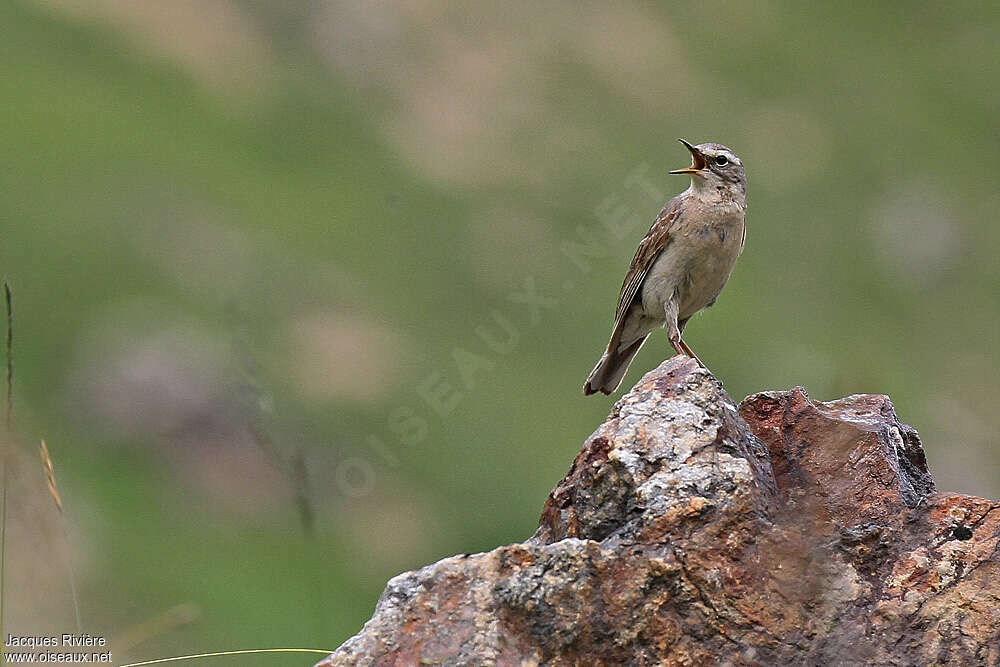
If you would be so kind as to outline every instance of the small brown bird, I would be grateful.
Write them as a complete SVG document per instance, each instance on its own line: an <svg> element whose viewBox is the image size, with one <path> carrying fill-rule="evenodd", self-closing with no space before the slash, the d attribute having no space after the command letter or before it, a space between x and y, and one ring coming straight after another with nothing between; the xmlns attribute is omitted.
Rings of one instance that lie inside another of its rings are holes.
<svg viewBox="0 0 1000 667"><path fill-rule="evenodd" d="M669 172L673 174L690 174L691 186L666 204L639 245L624 280L618 302L612 335L607 348L583 387L586 396L601 391L609 395L619 386L633 358L654 329L665 326L671 344L679 354L686 354L705 366L681 338L685 325L695 313L712 305L726 283L743 248L745 239L746 174L740 159L727 147L714 143L695 145L680 139L694 158L690 167Z"/></svg>

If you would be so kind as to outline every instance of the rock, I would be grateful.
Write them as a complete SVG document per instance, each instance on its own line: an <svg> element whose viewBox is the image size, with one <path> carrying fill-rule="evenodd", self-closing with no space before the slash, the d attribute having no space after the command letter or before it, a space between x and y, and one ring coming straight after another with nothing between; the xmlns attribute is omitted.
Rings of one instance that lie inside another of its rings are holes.
<svg viewBox="0 0 1000 667"><path fill-rule="evenodd" d="M1000 503L962 495L935 493L917 433L898 420L887 396L854 396L827 403L811 401L802 389L751 395L737 408L714 377L686 357L675 357L642 378L591 437L545 503L537 532L528 540L480 554L453 557L391 579L366 627L319 665L447 664L513 665L633 664L637 665L1000 664Z"/></svg>

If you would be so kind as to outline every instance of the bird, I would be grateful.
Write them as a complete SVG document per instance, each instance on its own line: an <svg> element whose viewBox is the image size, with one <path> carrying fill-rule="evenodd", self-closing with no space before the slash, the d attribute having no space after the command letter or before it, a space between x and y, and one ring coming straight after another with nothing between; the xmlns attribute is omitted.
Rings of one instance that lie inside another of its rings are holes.
<svg viewBox="0 0 1000 667"><path fill-rule="evenodd" d="M612 333L607 348L583 386L584 395L613 393L619 386L631 362L651 333L657 328L664 327L671 345L678 354L689 356L705 367L681 336L691 316L713 304L727 282L744 247L747 182L745 169L741 160L732 150L719 143L692 144L684 139L678 139L692 155L692 165L668 173L690 175L690 187L667 202L640 243L625 276L619 296Z"/></svg>

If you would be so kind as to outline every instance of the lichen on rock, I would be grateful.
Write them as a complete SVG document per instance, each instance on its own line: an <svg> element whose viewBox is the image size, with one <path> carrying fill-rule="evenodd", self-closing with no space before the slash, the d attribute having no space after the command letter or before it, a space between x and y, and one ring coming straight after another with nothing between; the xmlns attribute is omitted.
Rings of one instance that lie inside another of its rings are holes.
<svg viewBox="0 0 1000 667"><path fill-rule="evenodd" d="M319 665L441 664L445 665L600 664L670 665L877 664L1000 664L1000 503L960 495L935 493L916 431L898 421L888 397L860 395L826 403L812 401L802 389L751 395L737 407L716 379L690 359L676 356L642 378L584 445L567 474L546 500L537 532L526 541L479 554L453 557L391 579L366 627Z"/></svg>

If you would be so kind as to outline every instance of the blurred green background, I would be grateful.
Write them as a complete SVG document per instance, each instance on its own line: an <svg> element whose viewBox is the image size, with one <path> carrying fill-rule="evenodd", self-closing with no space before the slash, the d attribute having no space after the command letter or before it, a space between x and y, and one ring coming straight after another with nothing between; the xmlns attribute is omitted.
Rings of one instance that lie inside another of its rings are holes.
<svg viewBox="0 0 1000 667"><path fill-rule="evenodd" d="M614 399L581 396L580 386L605 345L621 280L636 244L665 200L688 185L666 172L689 163L676 138L727 143L744 159L750 179L747 248L717 306L693 320L684 336L736 397L801 384L818 400L861 392L890 394L902 419L920 430L939 489L1000 497L998 388L1000 199L1000 15L992 4L874 3L847 6L792 2L639 4L410 1L50 0L0 3L0 270L14 286L16 383L6 631L30 635L74 629L69 570L75 573L84 630L109 637L117 661L207 650L269 646L335 647L361 627L388 577L455 553L484 550L531 535L544 499ZM34 451L41 437L49 444L66 508L66 540ZM646 345L624 382L628 387L670 353L664 334ZM275 657L240 664L310 664Z"/></svg>

